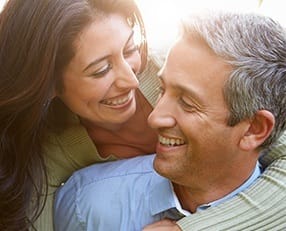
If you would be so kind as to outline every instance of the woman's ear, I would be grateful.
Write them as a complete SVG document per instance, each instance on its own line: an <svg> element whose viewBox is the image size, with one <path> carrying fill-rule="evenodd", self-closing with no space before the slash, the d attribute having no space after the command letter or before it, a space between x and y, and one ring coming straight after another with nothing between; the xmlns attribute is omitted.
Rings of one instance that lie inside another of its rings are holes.
<svg viewBox="0 0 286 231"><path fill-rule="evenodd" d="M249 120L248 128L241 139L240 140L239 144L240 148L246 151L254 150L258 147L268 138L272 131L275 123L275 119L273 114L270 112L266 110L259 110L254 116L251 120Z"/></svg>

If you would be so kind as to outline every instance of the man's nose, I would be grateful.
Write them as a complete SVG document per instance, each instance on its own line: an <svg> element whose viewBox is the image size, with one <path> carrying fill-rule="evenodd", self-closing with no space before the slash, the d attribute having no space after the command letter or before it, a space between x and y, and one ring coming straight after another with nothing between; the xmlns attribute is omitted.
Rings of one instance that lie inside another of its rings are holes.
<svg viewBox="0 0 286 231"><path fill-rule="evenodd" d="M157 104L149 116L148 119L149 126L154 129L164 128L168 128L173 127L176 125L176 121L174 115L174 110L172 101L166 96L162 96L164 97L160 98Z"/></svg>

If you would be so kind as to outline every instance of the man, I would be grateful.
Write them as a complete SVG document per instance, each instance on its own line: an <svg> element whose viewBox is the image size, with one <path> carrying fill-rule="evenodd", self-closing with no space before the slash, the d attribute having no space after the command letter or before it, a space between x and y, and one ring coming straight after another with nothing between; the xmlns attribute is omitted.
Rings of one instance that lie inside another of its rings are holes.
<svg viewBox="0 0 286 231"><path fill-rule="evenodd" d="M181 35L169 52L166 62L159 76L161 80L161 90L159 102L149 117L149 125L158 132L159 140L155 155L140 157L92 166L76 173L58 193L55 205L55 230L120 230L128 231L141 230L146 225L165 218L175 220L217 206L233 197L250 186L253 181L258 178L262 170L258 161L259 153L273 144L285 129L286 107L286 37L285 30L269 18L248 14L234 14L222 13L209 15L205 17L192 17L184 22ZM277 219L274 225L267 228L286 228L286 218L282 216ZM245 229L242 223L233 229ZM258 224L251 229L257 229L262 226ZM146 229L157 229L149 225Z"/></svg>

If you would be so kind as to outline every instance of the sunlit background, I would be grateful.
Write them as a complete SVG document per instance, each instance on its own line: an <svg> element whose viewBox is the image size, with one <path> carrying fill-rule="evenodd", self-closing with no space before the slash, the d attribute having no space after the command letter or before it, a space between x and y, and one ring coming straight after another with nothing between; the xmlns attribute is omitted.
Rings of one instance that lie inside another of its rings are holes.
<svg viewBox="0 0 286 231"><path fill-rule="evenodd" d="M145 21L149 45L153 49L159 49L164 48L170 44L176 36L179 21L182 16L188 14L211 10L221 10L245 12L254 12L269 16L278 21L283 25L286 26L286 16L285 9L283 6L284 0L136 0L141 10Z"/></svg>
<svg viewBox="0 0 286 231"><path fill-rule="evenodd" d="M138 4L141 10L146 26L148 43L151 49L166 49L176 36L177 30L177 26L180 18L185 15L190 13L208 10L224 10L248 12L254 12L267 15L279 21L282 25L286 26L286 16L285 9L283 6L284 0L135 0ZM0 0L0 10L1 10L6 0Z"/></svg>

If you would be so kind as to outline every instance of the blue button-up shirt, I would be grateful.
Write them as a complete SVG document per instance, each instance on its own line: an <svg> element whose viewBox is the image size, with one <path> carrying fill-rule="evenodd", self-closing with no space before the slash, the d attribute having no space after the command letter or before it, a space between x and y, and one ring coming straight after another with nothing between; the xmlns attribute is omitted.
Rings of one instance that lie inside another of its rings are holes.
<svg viewBox="0 0 286 231"><path fill-rule="evenodd" d="M153 163L154 155L148 155L129 159L93 165L78 171L58 190L55 202L54 218L56 231L78 231L82 230L93 231L141 231L144 226L164 218L179 219L185 215L190 215L187 211L183 210L173 190L172 185L169 180L158 175L153 168ZM222 198L209 204L200 206L198 209L205 209L210 206L214 206L232 197L249 186L261 173L258 164L252 175L246 182L233 192Z"/></svg>

